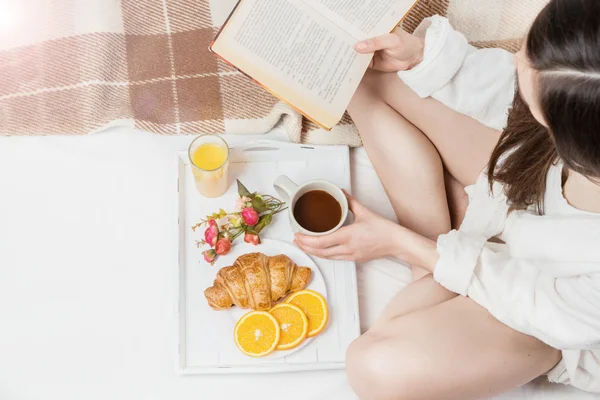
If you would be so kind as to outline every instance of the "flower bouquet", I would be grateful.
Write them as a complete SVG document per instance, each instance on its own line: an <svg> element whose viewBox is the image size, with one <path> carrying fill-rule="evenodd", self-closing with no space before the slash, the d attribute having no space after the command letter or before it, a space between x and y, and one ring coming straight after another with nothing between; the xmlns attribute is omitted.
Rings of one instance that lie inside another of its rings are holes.
<svg viewBox="0 0 600 400"><path fill-rule="evenodd" d="M194 232L199 228L207 226L204 235L204 239L196 242L198 248L209 244L210 249L203 251L204 260L212 265L217 260L218 256L228 254L231 249L233 241L244 234L244 242L256 245L260 244L260 232L271 223L274 215L285 210L285 203L269 195L261 195L256 192L252 193L237 179L238 193L239 197L236 202L234 212L227 212L222 209L214 213L192 227Z"/></svg>

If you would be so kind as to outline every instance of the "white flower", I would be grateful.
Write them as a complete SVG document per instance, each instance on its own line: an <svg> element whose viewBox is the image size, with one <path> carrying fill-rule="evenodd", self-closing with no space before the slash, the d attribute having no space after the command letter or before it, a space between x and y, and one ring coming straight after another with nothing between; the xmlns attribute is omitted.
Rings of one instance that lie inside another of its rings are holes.
<svg viewBox="0 0 600 400"><path fill-rule="evenodd" d="M245 196L238 198L236 201L235 207L236 211L242 211L242 209L246 207L248 202L251 202L251 199Z"/></svg>
<svg viewBox="0 0 600 400"><path fill-rule="evenodd" d="M230 216L229 218L229 222L233 227L237 227L241 226L242 222L242 220L240 217L236 216Z"/></svg>

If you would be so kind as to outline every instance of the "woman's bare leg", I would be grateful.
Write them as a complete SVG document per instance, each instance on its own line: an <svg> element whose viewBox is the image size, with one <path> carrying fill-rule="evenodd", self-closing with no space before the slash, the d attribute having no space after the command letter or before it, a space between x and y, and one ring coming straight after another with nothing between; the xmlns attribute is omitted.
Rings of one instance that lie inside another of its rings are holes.
<svg viewBox="0 0 600 400"><path fill-rule="evenodd" d="M436 148L442 159L444 166L453 177L465 187L475 183L479 175L488 162L491 154L500 137L501 132L488 127L474 119L453 110L432 98L422 99L394 74L371 71L365 76L363 83L373 88L380 98L426 135Z"/></svg>
<svg viewBox="0 0 600 400"><path fill-rule="evenodd" d="M445 183L447 195L448 205L450 212L452 228L457 230L463 222L469 202L468 196L463 185L454 178L449 172L445 171Z"/></svg>
<svg viewBox="0 0 600 400"><path fill-rule="evenodd" d="M434 280L432 274L427 274L426 276L410 284L400 292L387 304L385 309L370 329L369 332L374 331L378 331L398 317L443 303L456 297L456 294L446 289Z"/></svg>
<svg viewBox="0 0 600 400"><path fill-rule="evenodd" d="M434 239L450 230L451 224L445 188L442 162L435 148L426 136L382 100L374 87L361 84L350 105L348 110L359 130L366 150L385 189L400 224L425 236ZM427 273L423 269L413 267L413 280L417 280Z"/></svg>
<svg viewBox="0 0 600 400"><path fill-rule="evenodd" d="M460 187L474 182L485 164L499 136L498 132L490 129L470 118L460 114L432 99L422 99L404 85L396 75L369 71L363 80L348 109L361 134L365 148L384 187L400 223L412 230L435 240L440 234L448 232L452 226L452 221L462 220L467 203ZM447 159L445 163L450 172L455 171L458 176L444 177L444 167L440 154ZM413 266L413 281L427 274L424 270ZM470 152L475 152L477 156L471 156Z"/></svg>
<svg viewBox="0 0 600 400"><path fill-rule="evenodd" d="M434 306L393 318L386 323L376 326L352 344L348 352L347 369L350 384L362 400L402 400L406 399L435 400L458 399L462 400L486 398L514 389L546 373L558 363L561 357L560 351L552 348L532 337L518 333L495 319L484 309L469 299L461 296Z"/></svg>

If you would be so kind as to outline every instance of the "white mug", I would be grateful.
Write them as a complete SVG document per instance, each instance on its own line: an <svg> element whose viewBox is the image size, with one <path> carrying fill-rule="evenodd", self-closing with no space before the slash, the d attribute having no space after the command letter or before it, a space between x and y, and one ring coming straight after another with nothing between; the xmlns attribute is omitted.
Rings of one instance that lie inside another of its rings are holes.
<svg viewBox="0 0 600 400"><path fill-rule="evenodd" d="M325 180L312 180L302 185L298 185L286 176L282 175L275 180L274 186L277 191L288 202L288 211L290 223L293 232L300 233L312 236L323 236L335 232L343 225L347 218L349 207L347 198L341 189L332 183ZM318 233L307 230L300 225L295 219L293 210L298 199L303 195L308 192L317 190L324 191L334 197L341 207L342 215L340 222L332 229L326 232L322 232Z"/></svg>

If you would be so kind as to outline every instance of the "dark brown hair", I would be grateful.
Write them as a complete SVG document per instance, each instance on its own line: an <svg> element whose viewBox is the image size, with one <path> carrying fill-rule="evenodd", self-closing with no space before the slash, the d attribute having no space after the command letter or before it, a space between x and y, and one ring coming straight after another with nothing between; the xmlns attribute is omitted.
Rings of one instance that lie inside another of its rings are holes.
<svg viewBox="0 0 600 400"><path fill-rule="evenodd" d="M492 154L488 168L491 189L494 182L501 182L512 208L526 208L534 204L539 214L544 214L544 197L547 173L552 164L561 159L567 169L580 173L589 178L600 178L600 0L552 0L537 17L526 40L527 55L532 68L537 71L537 97L547 128L538 123L518 92L509 115L508 124Z"/></svg>

